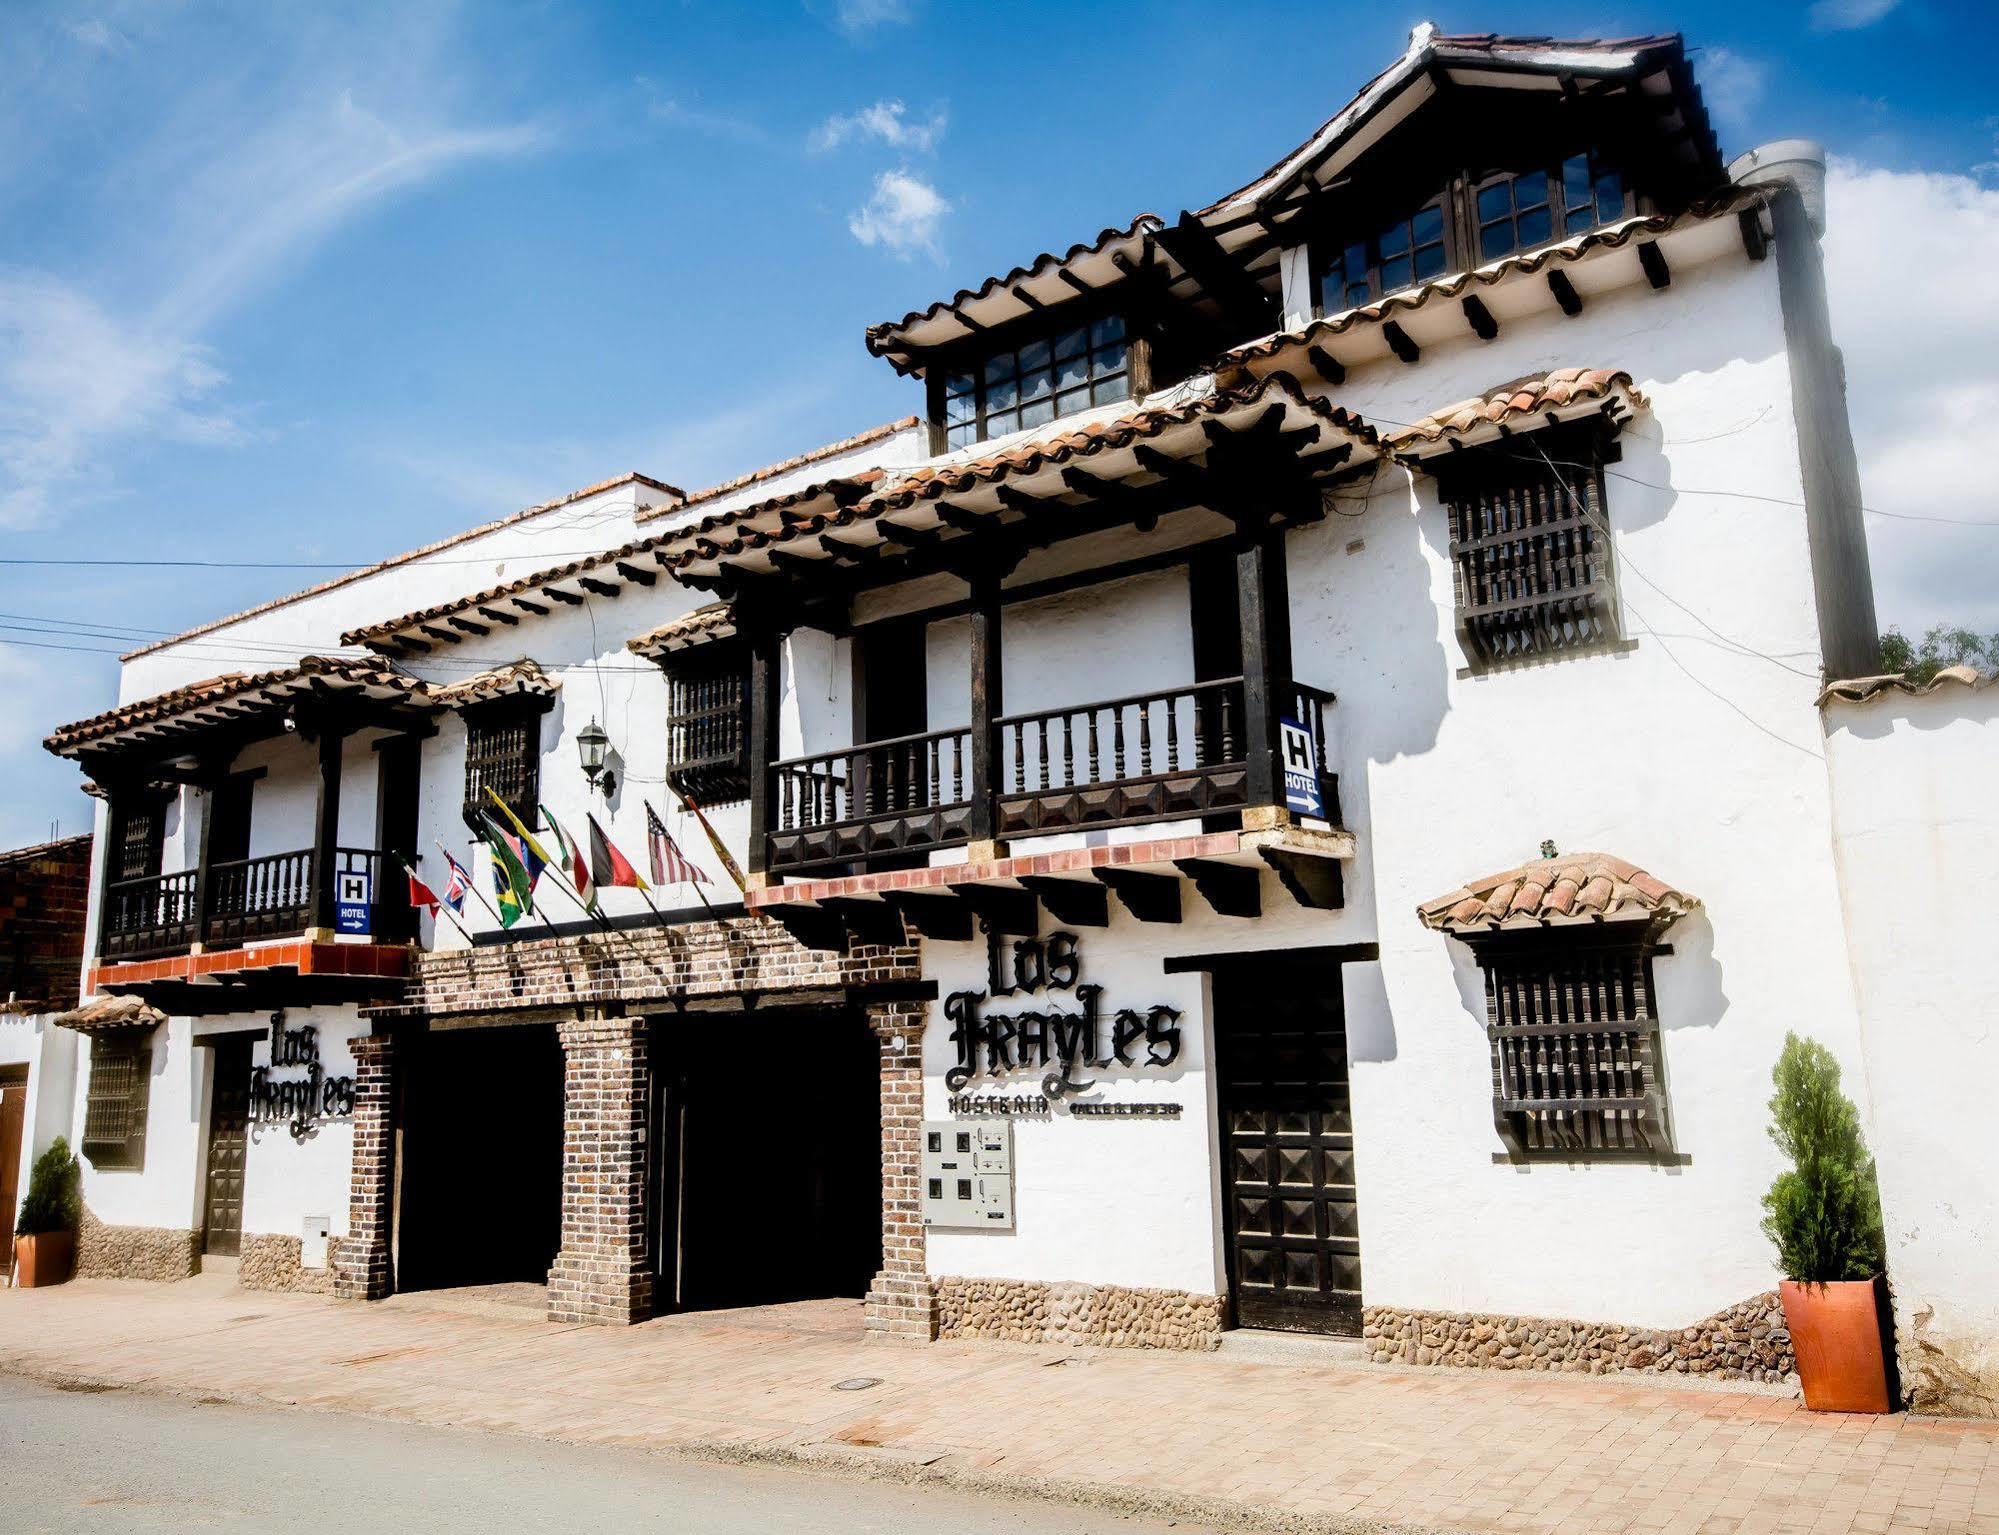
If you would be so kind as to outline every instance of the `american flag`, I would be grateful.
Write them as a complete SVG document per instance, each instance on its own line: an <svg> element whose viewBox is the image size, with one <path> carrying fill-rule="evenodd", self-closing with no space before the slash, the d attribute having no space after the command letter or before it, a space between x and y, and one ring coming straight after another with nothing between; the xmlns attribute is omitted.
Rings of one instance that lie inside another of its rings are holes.
<svg viewBox="0 0 1999 1535"><path fill-rule="evenodd" d="M647 824L647 839L651 873L655 884L666 885L681 883L706 884L711 882L705 874L684 855L650 803L646 800Z"/></svg>

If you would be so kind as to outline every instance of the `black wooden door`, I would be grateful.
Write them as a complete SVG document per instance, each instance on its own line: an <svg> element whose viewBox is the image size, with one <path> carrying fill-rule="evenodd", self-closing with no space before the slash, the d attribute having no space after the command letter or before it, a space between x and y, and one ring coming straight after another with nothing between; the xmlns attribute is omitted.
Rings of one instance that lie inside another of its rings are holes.
<svg viewBox="0 0 1999 1535"><path fill-rule="evenodd" d="M245 1162L246 1158L252 1035L247 1033L219 1041L213 1048L214 1072L210 1109L204 1224L204 1253L231 1257L239 1253L242 1224Z"/></svg>
<svg viewBox="0 0 1999 1535"><path fill-rule="evenodd" d="M1218 1088L1229 1273L1237 1325L1357 1336L1361 1328L1361 1280L1347 1046L1339 968L1331 962L1285 962L1281 956L1257 956L1255 965L1215 973L1214 981Z"/></svg>
<svg viewBox="0 0 1999 1535"><path fill-rule="evenodd" d="M212 863L240 862L250 856L250 832L251 808L255 779L249 773L226 776L211 790L208 811L214 818L213 830L209 833L208 852Z"/></svg>

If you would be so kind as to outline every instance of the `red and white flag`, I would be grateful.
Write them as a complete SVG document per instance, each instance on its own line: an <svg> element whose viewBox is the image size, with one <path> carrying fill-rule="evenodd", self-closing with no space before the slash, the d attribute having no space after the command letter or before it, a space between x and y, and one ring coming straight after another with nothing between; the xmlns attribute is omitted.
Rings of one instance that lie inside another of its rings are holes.
<svg viewBox="0 0 1999 1535"><path fill-rule="evenodd" d="M644 801L647 817L647 839L651 873L655 884L664 885L687 883L698 885L712 883L703 871L685 856L648 800Z"/></svg>

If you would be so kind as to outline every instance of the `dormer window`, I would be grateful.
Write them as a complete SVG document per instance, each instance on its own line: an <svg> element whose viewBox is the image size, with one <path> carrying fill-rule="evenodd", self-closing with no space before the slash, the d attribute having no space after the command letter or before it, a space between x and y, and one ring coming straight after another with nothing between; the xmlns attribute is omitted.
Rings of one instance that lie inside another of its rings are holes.
<svg viewBox="0 0 1999 1535"><path fill-rule="evenodd" d="M1042 425L1090 407L1130 398L1130 352L1123 317L1110 315L987 357L981 369L952 372L945 376L942 398L945 447L951 449Z"/></svg>
<svg viewBox="0 0 1999 1535"><path fill-rule="evenodd" d="M1322 258L1318 273L1318 299L1321 314L1338 313L1442 275L1449 267L1444 197L1440 197L1409 215L1396 219L1372 235L1332 245Z"/></svg>
<svg viewBox="0 0 1999 1535"><path fill-rule="evenodd" d="M1498 176L1479 185L1475 197L1480 262L1488 262L1614 221L1626 214L1627 200L1622 176L1593 153L1578 153L1551 169L1539 168Z"/></svg>

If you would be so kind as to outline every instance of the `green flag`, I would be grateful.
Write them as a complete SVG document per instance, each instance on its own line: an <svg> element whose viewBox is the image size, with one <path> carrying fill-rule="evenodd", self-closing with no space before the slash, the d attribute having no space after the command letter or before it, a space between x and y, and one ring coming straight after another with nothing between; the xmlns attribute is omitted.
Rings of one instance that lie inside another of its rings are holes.
<svg viewBox="0 0 1999 1535"><path fill-rule="evenodd" d="M523 915L532 911L532 881L528 871L510 839L490 814L483 814L480 832L493 857L493 879L503 927L509 927Z"/></svg>

